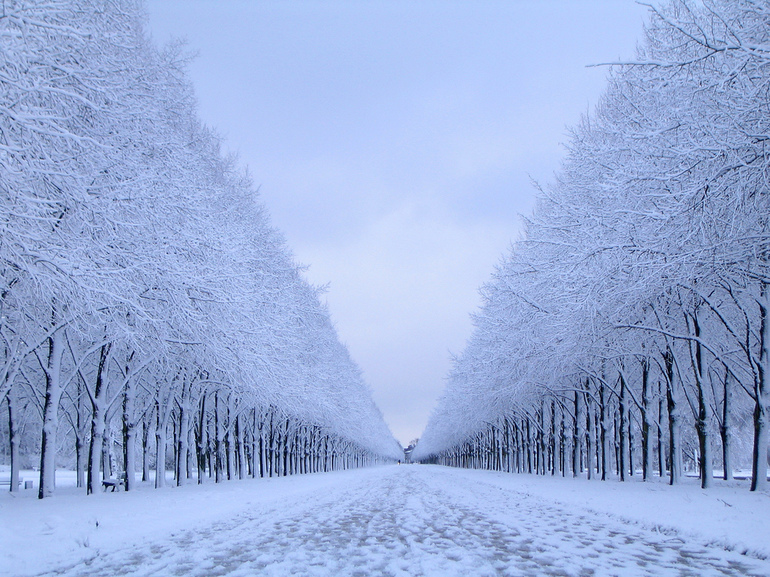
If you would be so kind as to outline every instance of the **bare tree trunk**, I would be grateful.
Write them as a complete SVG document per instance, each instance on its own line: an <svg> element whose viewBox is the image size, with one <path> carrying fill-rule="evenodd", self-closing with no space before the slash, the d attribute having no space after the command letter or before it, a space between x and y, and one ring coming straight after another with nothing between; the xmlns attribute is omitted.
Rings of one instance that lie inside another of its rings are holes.
<svg viewBox="0 0 770 577"><path fill-rule="evenodd" d="M246 476L245 442L244 430L242 423L241 415L240 414L236 416L235 424L238 459L238 475L239 479L244 479Z"/></svg>
<svg viewBox="0 0 770 577"><path fill-rule="evenodd" d="M609 448L608 427L609 414L607 394L605 385L603 381L600 381L599 386L600 434L601 459L600 463L601 467L601 480L606 480L607 476L607 472L611 465L608 461L609 459Z"/></svg>
<svg viewBox="0 0 770 577"><path fill-rule="evenodd" d="M60 329L49 338L49 349L48 362L44 371L45 375L46 387L43 415L42 438L39 487L38 498L42 499L53 495L55 484L55 471L56 439L58 427L58 410L63 389L61 381L61 364L64 348L64 337Z"/></svg>
<svg viewBox="0 0 770 577"><path fill-rule="evenodd" d="M180 412L179 434L177 441L177 465L176 478L177 486L181 486L186 483L188 476L188 461L189 419L189 411L186 405L187 399L183 398L179 408Z"/></svg>
<svg viewBox="0 0 770 577"><path fill-rule="evenodd" d="M251 477L255 479L258 475L259 462L258 431L257 415L258 413L256 408L252 408L252 424L251 447Z"/></svg>
<svg viewBox="0 0 770 577"><path fill-rule="evenodd" d="M195 479L195 471L197 463L197 455L195 450L193 449L196 445L194 419L192 414L190 414L190 423L188 424L187 459L187 480L191 481ZM191 406L188 412L192 411Z"/></svg>
<svg viewBox="0 0 770 577"><path fill-rule="evenodd" d="M526 417L526 434L525 441L526 447L527 469L527 473L532 474L533 472L533 464L532 443L531 420L528 414Z"/></svg>
<svg viewBox="0 0 770 577"><path fill-rule="evenodd" d="M259 425L259 457L260 461L259 466L260 474L260 478L263 478L267 476L267 440L265 437L266 420L261 419Z"/></svg>
<svg viewBox="0 0 770 577"><path fill-rule="evenodd" d="M105 419L104 415L105 409L97 398L97 402L93 403L91 434L89 450L89 461L87 477L87 494L99 494L101 489L100 464L102 460L102 449L104 438L104 433Z"/></svg>
<svg viewBox="0 0 770 577"><path fill-rule="evenodd" d="M103 459L104 440L107 414L106 398L107 386L104 380L104 373L111 346L109 343L101 346L96 374L96 380L92 400L92 419L87 488L87 494L99 494L101 489L100 464ZM105 469L105 475L109 475L109 469Z"/></svg>
<svg viewBox="0 0 770 577"><path fill-rule="evenodd" d="M576 390L574 393L574 407L573 430L572 465L573 477L577 477L582 471L582 462L581 455L582 439L584 438L582 404L580 400L583 395Z"/></svg>
<svg viewBox="0 0 770 577"><path fill-rule="evenodd" d="M202 484L205 476L206 462L208 441L207 434L206 405L206 391L204 390L201 396L198 419L198 423L196 443L197 463L197 478L198 484Z"/></svg>
<svg viewBox="0 0 770 577"><path fill-rule="evenodd" d="M696 421L696 428L699 444L700 459L699 459L701 482L701 487L705 489L711 487L713 483L713 462L711 448L709 420L709 409L705 396L703 376L703 368L702 349L699 341L695 341L691 346L691 352L693 345L695 349L692 361L698 400L698 411ZM699 339L701 332L696 309L692 315L694 334Z"/></svg>
<svg viewBox="0 0 770 577"><path fill-rule="evenodd" d="M85 487L85 471L86 467L85 450L85 441L86 433L84 429L86 419L84 413L86 406L84 399L84 395L82 379L78 378L76 410L75 440L76 458L76 486L79 488Z"/></svg>
<svg viewBox="0 0 770 577"><path fill-rule="evenodd" d="M619 440L618 470L621 482L626 480L626 471L628 463L627 440L627 423L628 419L627 414L626 383L622 372L620 376L619 415L619 421L618 434Z"/></svg>
<svg viewBox="0 0 770 577"><path fill-rule="evenodd" d="M214 427L215 431L214 440L215 466L215 482L218 483L222 481L223 466L223 462L222 446L223 442L221 421L219 407L219 396L218 391L215 391L214 416Z"/></svg>
<svg viewBox="0 0 770 577"><path fill-rule="evenodd" d="M160 392L156 402L156 428L155 432L156 442L155 488L161 488L166 486L166 481L165 477L166 471L166 459L169 421L172 407L172 399L167 399L165 408L161 404Z"/></svg>
<svg viewBox="0 0 770 577"><path fill-rule="evenodd" d="M278 476L279 473L277 469L278 442L277 435L278 437L277 428L275 425L274 412L271 410L269 434L269 477Z"/></svg>
<svg viewBox="0 0 770 577"><path fill-rule="evenodd" d="M651 477L653 473L653 452L651 444L651 430L652 424L650 416L651 406L651 396L649 376L649 360L645 357L642 361L641 365L642 375L642 406L641 410L642 438L642 464L643 480L648 481Z"/></svg>
<svg viewBox="0 0 770 577"><path fill-rule="evenodd" d="M76 460L76 487L81 488L85 486L85 478L86 480L85 472L86 468L85 449L85 443L82 435L78 433L75 438Z"/></svg>
<svg viewBox="0 0 770 577"><path fill-rule="evenodd" d="M590 396L586 395L586 444L587 448L586 455L586 461L587 477L589 480L593 478L594 474L593 458L596 447L595 436L594 411L592 405ZM588 380L585 385L588 389Z"/></svg>
<svg viewBox="0 0 770 577"><path fill-rule="evenodd" d="M208 478L210 479L214 478L216 483L216 470L218 462L216 441L217 435L216 427L217 423L216 410L207 419L207 432L208 442L206 452L208 467Z"/></svg>
<svg viewBox="0 0 770 577"><path fill-rule="evenodd" d="M514 466L514 454L515 432L512 419L505 415L504 420L504 439L505 446L504 450L505 470L509 473L513 472Z"/></svg>
<svg viewBox="0 0 770 577"><path fill-rule="evenodd" d="M754 440L752 458L752 476L751 491L757 491L763 490L767 487L768 459L768 420L770 412L770 394L768 382L770 378L770 320L767 315L770 310L770 285L762 281L759 303L760 315L760 322L759 341L760 351L755 389L754 428Z"/></svg>
<svg viewBox="0 0 770 577"><path fill-rule="evenodd" d="M145 482L149 481L150 477L150 437L151 423L154 412L154 408L143 418L142 441L142 481Z"/></svg>
<svg viewBox="0 0 770 577"><path fill-rule="evenodd" d="M550 441L551 463L551 474L556 475L559 470L559 462L558 458L559 448L559 440L557 437L556 414L556 404L555 400L552 400L551 405Z"/></svg>
<svg viewBox="0 0 770 577"><path fill-rule="evenodd" d="M178 406L179 410L179 429L176 441L176 446L175 473L177 486L183 486L186 482L189 476L189 472L188 468L189 462L188 455L189 451L190 415L189 399L191 393L192 381L186 377L184 377Z"/></svg>
<svg viewBox="0 0 770 577"><path fill-rule="evenodd" d="M567 452L567 440L566 425L563 405L560 410L559 437L560 435L559 450L559 466L562 477L566 476L567 468L567 459L568 461Z"/></svg>
<svg viewBox="0 0 770 577"><path fill-rule="evenodd" d="M661 480L665 475L666 460L665 455L665 447L663 438L664 424L664 420L663 420L665 404L664 405L663 385L662 381L658 379L658 403L657 426L657 446L658 460L659 476Z"/></svg>
<svg viewBox="0 0 770 577"><path fill-rule="evenodd" d="M228 400L226 410L227 411L225 440L227 475L227 479L232 481L235 477L235 465L236 450L234 438L235 417L234 394L231 392L228 396Z"/></svg>
<svg viewBox="0 0 770 577"><path fill-rule="evenodd" d="M732 388L730 384L731 375L729 371L725 370L723 385L723 390L724 396L723 401L722 422L720 428L720 433L722 444L723 476L724 480L733 480L732 451L732 438L731 434L732 422Z"/></svg>
<svg viewBox="0 0 770 577"><path fill-rule="evenodd" d="M11 388L6 395L8 414L9 441L11 473L10 476L10 492L18 492L19 488L20 474L19 446L18 417L16 413L16 400L14 391Z"/></svg>
<svg viewBox="0 0 770 577"><path fill-rule="evenodd" d="M112 430L110 426L109 415L108 409L105 413L105 424L103 436L102 451L102 464L103 478L109 478L113 477L114 471L113 469L114 461L112 453L112 447L114 440L112 434Z"/></svg>
<svg viewBox="0 0 770 577"><path fill-rule="evenodd" d="M627 420L628 426L628 473L630 477L633 477L635 473L635 448L636 436L634 431L633 404L628 404L628 416Z"/></svg>
<svg viewBox="0 0 770 577"><path fill-rule="evenodd" d="M156 406L156 423L155 434L156 444L155 467L155 488L161 488L166 486L165 477L167 442L167 438L166 423L164 423L161 414L161 408L159 402Z"/></svg>
<svg viewBox="0 0 770 577"><path fill-rule="evenodd" d="M282 435L283 444L282 461L282 476L288 475L288 463L289 441L289 429L290 425L288 417L285 422L285 427L284 431Z"/></svg>
<svg viewBox="0 0 770 577"><path fill-rule="evenodd" d="M664 356L667 378L667 399L669 422L669 437L670 485L679 484L682 474L681 414L678 405L678 388L674 365L673 353L669 347Z"/></svg>
<svg viewBox="0 0 770 577"><path fill-rule="evenodd" d="M123 456L125 479L125 490L129 491L133 489L135 484L136 454L136 424L134 421L136 391L134 386L130 382L126 382L123 401Z"/></svg>

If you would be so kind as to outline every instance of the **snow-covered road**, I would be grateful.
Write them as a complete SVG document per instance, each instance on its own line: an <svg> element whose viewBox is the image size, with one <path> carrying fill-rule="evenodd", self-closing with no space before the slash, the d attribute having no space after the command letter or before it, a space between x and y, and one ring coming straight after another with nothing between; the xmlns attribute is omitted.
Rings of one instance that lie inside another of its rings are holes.
<svg viewBox="0 0 770 577"><path fill-rule="evenodd" d="M501 486L493 476L430 466L385 467L364 473L336 474L336 483L307 483L275 500L246 502L239 512L199 528L190 528L146 541L104 548L87 561L57 566L44 575L87 576L121 575L270 576L303 575L346 576L407 575L411 576L562 575L753 575L770 576L770 563L668 533L650 530L615 518Z"/></svg>

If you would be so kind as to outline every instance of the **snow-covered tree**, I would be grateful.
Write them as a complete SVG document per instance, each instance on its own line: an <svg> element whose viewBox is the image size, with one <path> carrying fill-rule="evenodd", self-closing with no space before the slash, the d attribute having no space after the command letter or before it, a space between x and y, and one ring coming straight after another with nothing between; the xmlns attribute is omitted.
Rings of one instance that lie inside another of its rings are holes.
<svg viewBox="0 0 770 577"><path fill-rule="evenodd" d="M767 52L770 8L766 2L709 0L699 3L675 0L653 10L635 61L613 65L601 103L572 131L567 157L555 183L544 191L523 235L483 291L484 305L475 318L475 332L452 372L445 396L421 439L415 458L461 461L470 453L494 451L503 432L505 451L525 452L528 470L563 472L564 443L572 444L572 470L626 478L641 452L644 475L650 475L656 451L661 475L668 469L672 484L681 477L685 451L699 468L703 488L712 482L712 443L720 437L725 475L729 477L731 437L736 434L734 412L753 402L753 490L766 486L768 409L768 214L766 134L770 117L766 95L770 76ZM734 404L733 391L746 391L739 406ZM509 434L509 424L527 433ZM657 429L657 443L651 441L651 428ZM489 462L500 468L502 458Z"/></svg>

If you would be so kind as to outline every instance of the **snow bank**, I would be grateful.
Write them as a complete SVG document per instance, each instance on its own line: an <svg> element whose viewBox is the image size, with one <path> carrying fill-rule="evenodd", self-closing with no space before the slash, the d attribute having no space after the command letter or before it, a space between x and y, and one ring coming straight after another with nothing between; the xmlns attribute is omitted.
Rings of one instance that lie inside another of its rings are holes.
<svg viewBox="0 0 770 577"><path fill-rule="evenodd" d="M72 471L57 471L57 488L54 497L37 500L37 490L22 490L15 495L9 492L0 493L0 577L34 575L64 564L69 565L93 558L107 551L134 544L162 539L189 528L201 528L238 515L243 509L282 501L293 502L319 490L329 490L342 484L352 475L357 479L379 474L376 468L345 472L335 472L277 478L255 479L154 489L150 483L140 485L135 491L110 493L86 496L83 489L76 489ZM24 471L22 477L36 480L33 472Z"/></svg>
<svg viewBox="0 0 770 577"><path fill-rule="evenodd" d="M749 481L736 481L728 482L716 480L713 488L706 490L700 488L698 479L686 478L680 485L671 486L657 478L650 482L642 482L640 477L633 477L625 482L588 480L581 478L510 474L490 471L457 469L457 474L504 489L555 501L569 508L579 508L611 516L652 529L676 532L685 537L764 559L770 558L770 494L765 492L749 492Z"/></svg>

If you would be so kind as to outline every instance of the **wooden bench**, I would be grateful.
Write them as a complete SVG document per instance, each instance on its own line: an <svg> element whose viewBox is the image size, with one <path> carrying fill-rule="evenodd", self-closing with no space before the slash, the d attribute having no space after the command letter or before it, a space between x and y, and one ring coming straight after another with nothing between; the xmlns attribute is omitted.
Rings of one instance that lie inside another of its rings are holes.
<svg viewBox="0 0 770 577"><path fill-rule="evenodd" d="M126 475L125 472L121 472L116 479L112 478L104 479L102 482L103 488L105 492L109 490L112 492L119 491L121 487L125 488Z"/></svg>
<svg viewBox="0 0 770 577"><path fill-rule="evenodd" d="M1 476L0 477L0 487L4 486L8 486L10 490L11 480L10 475L3 475ZM24 483L24 479L20 477L18 483L20 489L22 487Z"/></svg>

